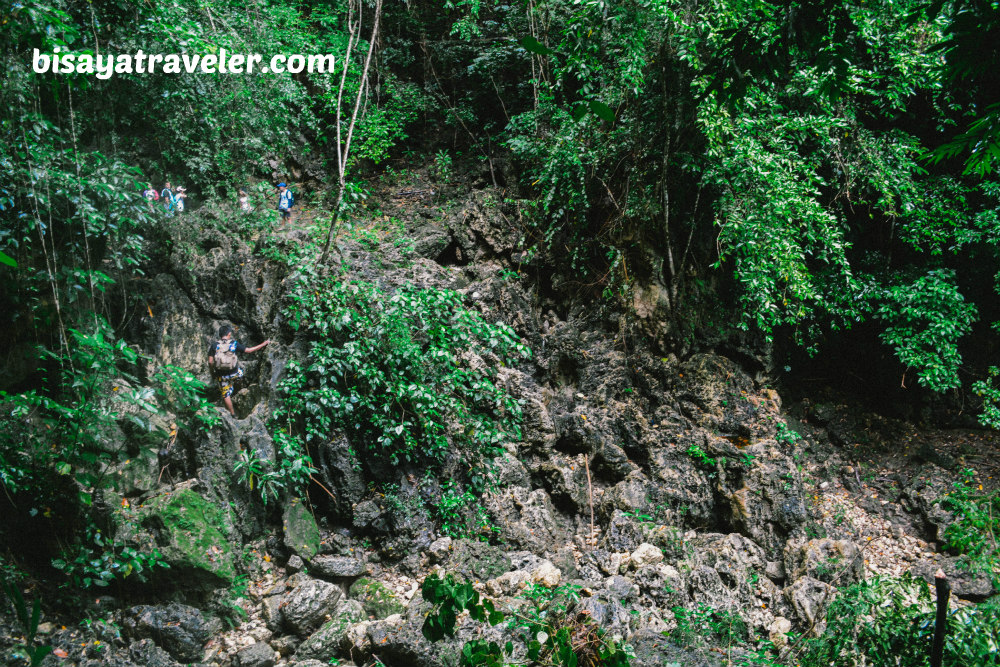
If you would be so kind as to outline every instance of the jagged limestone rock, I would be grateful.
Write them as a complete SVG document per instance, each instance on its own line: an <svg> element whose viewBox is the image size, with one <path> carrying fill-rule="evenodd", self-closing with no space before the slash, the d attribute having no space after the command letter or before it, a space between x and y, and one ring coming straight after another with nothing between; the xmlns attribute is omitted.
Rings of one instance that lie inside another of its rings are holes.
<svg viewBox="0 0 1000 667"><path fill-rule="evenodd" d="M313 659L326 660L339 654L350 627L365 617L365 613L361 603L356 600L341 600L332 619L311 635L298 647L295 653L296 660Z"/></svg>
<svg viewBox="0 0 1000 667"><path fill-rule="evenodd" d="M367 566L363 560L346 556L318 555L309 562L309 572L315 576L323 578L336 579L348 578L362 576L367 570Z"/></svg>
<svg viewBox="0 0 1000 667"><path fill-rule="evenodd" d="M201 659L203 646L210 636L210 628L199 610L186 605L174 603L168 605L158 606L143 605L131 608L126 612L122 629L131 637L139 639L150 638L179 662L193 662Z"/></svg>
<svg viewBox="0 0 1000 667"><path fill-rule="evenodd" d="M804 543L790 541L786 546L784 552L784 567L788 577L794 580L807 575L826 583L840 587L856 583L864 579L864 557L857 545L847 540L836 540L828 538L810 540Z"/></svg>
<svg viewBox="0 0 1000 667"><path fill-rule="evenodd" d="M824 631L826 625L825 618L827 609L837 593L836 589L830 585L808 576L802 576L783 590L783 594L802 625L806 628L808 636L819 636Z"/></svg>
<svg viewBox="0 0 1000 667"><path fill-rule="evenodd" d="M662 551L657 547L648 543L641 543L631 555L630 559L632 567L637 569L649 565L654 565L663 561L664 557Z"/></svg>
<svg viewBox="0 0 1000 667"><path fill-rule="evenodd" d="M320 625L335 608L342 595L341 589L336 585L316 579L305 579L289 592L283 595L278 604L282 624L293 632L301 636L307 635Z"/></svg>

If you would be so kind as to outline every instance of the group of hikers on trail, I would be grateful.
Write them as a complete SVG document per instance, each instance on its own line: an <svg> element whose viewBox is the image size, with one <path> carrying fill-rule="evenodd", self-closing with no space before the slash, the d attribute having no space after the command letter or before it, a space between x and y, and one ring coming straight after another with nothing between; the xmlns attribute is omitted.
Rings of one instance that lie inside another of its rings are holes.
<svg viewBox="0 0 1000 667"><path fill-rule="evenodd" d="M277 209L281 217L282 222L288 222L291 216L292 209L295 203L294 195L288 187L286 183L281 182L276 185L278 192L278 198ZM254 209L250 202L249 195L246 189L240 187L237 199L240 211L244 213L251 213Z"/></svg>
<svg viewBox="0 0 1000 667"><path fill-rule="evenodd" d="M162 201L166 211L169 215L175 212L179 213L185 211L185 201L187 196L185 187L179 185L175 190L168 180L161 192L152 187L151 183L146 183L146 188L142 193L149 203L151 211L153 208L153 202Z"/></svg>
<svg viewBox="0 0 1000 667"><path fill-rule="evenodd" d="M150 210L153 210L154 202L162 201L167 214L180 213L184 211L187 189L182 186L173 188L169 180L161 191L156 190L151 183L146 183L146 188L142 193L149 203ZM278 191L277 209L283 222L289 222L295 202L293 193L284 182L279 182L276 187ZM240 211L244 213L249 213L253 211L247 191L241 187L238 191L238 203Z"/></svg>

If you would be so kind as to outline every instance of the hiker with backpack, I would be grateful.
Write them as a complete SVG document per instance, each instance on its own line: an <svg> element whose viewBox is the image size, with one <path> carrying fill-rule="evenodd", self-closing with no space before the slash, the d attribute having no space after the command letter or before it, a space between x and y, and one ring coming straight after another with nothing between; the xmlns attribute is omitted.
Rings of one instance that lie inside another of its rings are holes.
<svg viewBox="0 0 1000 667"><path fill-rule="evenodd" d="M160 198L163 200L165 209L168 214L173 214L175 203L175 196L170 182L168 181L160 194Z"/></svg>
<svg viewBox="0 0 1000 667"><path fill-rule="evenodd" d="M282 182L277 185L279 191L278 210L281 216L282 222L288 222L291 216L291 210L294 205L294 197L286 183Z"/></svg>
<svg viewBox="0 0 1000 667"><path fill-rule="evenodd" d="M218 332L219 339L210 345L208 355L208 362L214 373L218 382L223 401L228 411L235 417L235 413L231 399L237 380L243 376L243 371L239 364L238 354L255 352L267 346L270 341L266 340L258 345L248 348L237 341L233 336L233 328L227 325L222 325Z"/></svg>

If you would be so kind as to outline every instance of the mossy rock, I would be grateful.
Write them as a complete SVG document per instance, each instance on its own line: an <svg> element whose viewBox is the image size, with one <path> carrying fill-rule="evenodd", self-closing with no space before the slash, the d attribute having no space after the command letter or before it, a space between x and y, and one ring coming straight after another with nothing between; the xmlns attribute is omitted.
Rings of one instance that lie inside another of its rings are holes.
<svg viewBox="0 0 1000 667"><path fill-rule="evenodd" d="M283 526L285 546L304 559L310 559L319 552L320 544L320 533L314 517L299 499L293 499L284 510L283 519Z"/></svg>
<svg viewBox="0 0 1000 667"><path fill-rule="evenodd" d="M363 610L362 604L355 600L344 600L339 605L332 619L325 624L308 638L296 649L295 658L297 662L308 659L325 660L340 653L339 648L347 628L361 620L365 620L367 616Z"/></svg>
<svg viewBox="0 0 1000 667"><path fill-rule="evenodd" d="M236 576L235 561L228 533L228 523L224 514L220 509L190 489L184 489L156 497L146 503L139 511L141 526L155 531L157 547L170 569L162 575L183 583L213 587L231 584Z"/></svg>
<svg viewBox="0 0 1000 667"><path fill-rule="evenodd" d="M453 572L467 580L478 581L487 581L513 569L509 556L498 547L477 541L465 539L453 540L450 561L447 567L449 571Z"/></svg>
<svg viewBox="0 0 1000 667"><path fill-rule="evenodd" d="M363 577L354 582L349 590L349 596L353 599L360 601L366 614L377 619L383 619L394 614L401 613L406 605L391 591L385 585L378 581Z"/></svg>
<svg viewBox="0 0 1000 667"><path fill-rule="evenodd" d="M160 467L157 449L145 446L141 446L138 451L126 461L118 465L111 473L116 476L116 488L121 495L133 497L151 491L157 487Z"/></svg>

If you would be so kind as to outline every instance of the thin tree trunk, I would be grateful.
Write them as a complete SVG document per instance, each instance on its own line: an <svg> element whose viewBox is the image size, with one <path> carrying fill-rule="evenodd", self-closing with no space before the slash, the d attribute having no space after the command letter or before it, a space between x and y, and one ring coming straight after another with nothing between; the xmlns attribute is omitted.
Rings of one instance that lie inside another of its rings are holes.
<svg viewBox="0 0 1000 667"><path fill-rule="evenodd" d="M944 641L947 630L947 612L949 599L951 591L949 582L943 570L939 569L935 575L935 583L937 599L937 609L934 635L930 659L931 667L942 667Z"/></svg>
<svg viewBox="0 0 1000 667"><path fill-rule="evenodd" d="M346 140L341 152L340 143L340 108L339 103L343 89L344 79L342 78L340 91L338 93L338 114L337 123L338 145L338 193L320 263L325 265L337 226L340 211L346 187L346 174L353 134L362 100L366 87L372 59L376 46L381 15L382 0L376 0L374 21L368 53L366 57L359 86L347 132ZM358 32L360 36L360 10ZM347 64L345 61L345 77Z"/></svg>

